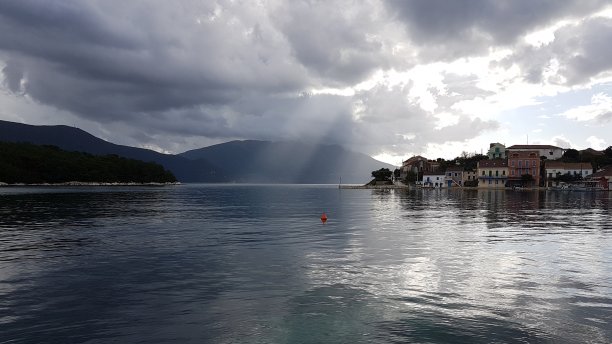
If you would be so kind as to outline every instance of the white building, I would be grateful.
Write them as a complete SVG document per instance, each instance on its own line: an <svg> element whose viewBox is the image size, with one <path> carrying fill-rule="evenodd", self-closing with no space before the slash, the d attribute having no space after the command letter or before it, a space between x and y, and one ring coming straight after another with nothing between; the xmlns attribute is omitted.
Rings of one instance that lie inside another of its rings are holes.
<svg viewBox="0 0 612 344"><path fill-rule="evenodd" d="M591 163L567 163L559 161L545 161L545 174L548 186L557 185L558 181L555 184L553 180L561 176L566 175L576 177L580 177L583 179L589 175L593 174L593 169Z"/></svg>
<svg viewBox="0 0 612 344"><path fill-rule="evenodd" d="M565 153L566 149L550 145L514 145L506 148L507 151L510 152L533 151L538 151L540 157L545 156L549 160L553 160L560 159L563 155Z"/></svg>
<svg viewBox="0 0 612 344"><path fill-rule="evenodd" d="M445 172L435 171L437 172L423 172L422 183L423 187L430 187L439 188L446 187L445 182Z"/></svg>

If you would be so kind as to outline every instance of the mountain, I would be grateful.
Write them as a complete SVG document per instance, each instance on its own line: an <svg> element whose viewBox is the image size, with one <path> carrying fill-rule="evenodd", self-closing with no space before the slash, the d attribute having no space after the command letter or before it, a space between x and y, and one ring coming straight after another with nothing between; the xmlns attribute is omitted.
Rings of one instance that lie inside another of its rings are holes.
<svg viewBox="0 0 612 344"><path fill-rule="evenodd" d="M157 163L170 170L180 182L232 182L287 183L339 183L341 177L343 183L365 183L371 179L371 172L383 168L394 170L394 166L378 161L364 154L352 152L336 145L324 145L293 142L241 141L234 141L189 151L177 155L163 154L151 150L114 144L96 137L80 129L63 125L51 126L37 126L4 121L0 120L0 141L17 142L26 142L38 145L53 145L67 151L76 151L99 155L107 155L112 154L132 159Z"/></svg>
<svg viewBox="0 0 612 344"><path fill-rule="evenodd" d="M154 162L162 165L169 170L182 182L216 182L228 180L224 172L215 166L204 160L194 160L175 155L163 154L151 150L114 144L96 137L80 129L63 125L51 126L37 126L4 121L0 121L0 141L15 142L26 142L38 145L53 145L67 151L76 151L99 155L113 154L124 157L149 162Z"/></svg>
<svg viewBox="0 0 612 344"><path fill-rule="evenodd" d="M179 155L191 159L205 159L226 172L231 180L237 182L286 183L339 183L341 178L343 183L364 183L370 180L372 171L384 168L395 169L394 166L378 161L364 154L349 151L337 145L310 144L295 142L275 142L247 140L243 141L233 141L185 152Z"/></svg>

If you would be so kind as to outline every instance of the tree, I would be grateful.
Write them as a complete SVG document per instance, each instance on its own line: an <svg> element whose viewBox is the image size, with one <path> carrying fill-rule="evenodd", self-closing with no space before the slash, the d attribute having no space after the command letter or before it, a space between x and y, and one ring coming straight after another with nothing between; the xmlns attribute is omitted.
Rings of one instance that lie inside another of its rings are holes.
<svg viewBox="0 0 612 344"><path fill-rule="evenodd" d="M575 149L568 149L564 154L562 158L560 159L564 162L580 162L580 152Z"/></svg>
<svg viewBox="0 0 612 344"><path fill-rule="evenodd" d="M391 179L392 172L387 168L382 168L376 171L372 171L372 177L377 181L390 181Z"/></svg>
<svg viewBox="0 0 612 344"><path fill-rule="evenodd" d="M406 176L404 180L405 184L410 184L416 182L418 177L417 173L416 173L413 171L408 171Z"/></svg>
<svg viewBox="0 0 612 344"><path fill-rule="evenodd" d="M524 186L525 185L530 184L534 179L532 175L530 174L524 174L521 176L521 180Z"/></svg>

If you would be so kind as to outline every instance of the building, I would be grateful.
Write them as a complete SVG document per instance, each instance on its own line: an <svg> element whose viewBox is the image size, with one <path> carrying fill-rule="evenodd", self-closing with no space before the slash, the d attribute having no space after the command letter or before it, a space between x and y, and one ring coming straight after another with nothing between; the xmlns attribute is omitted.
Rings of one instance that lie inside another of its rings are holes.
<svg viewBox="0 0 612 344"><path fill-rule="evenodd" d="M505 159L493 159L491 160L483 160L479 161L477 165L478 167L477 171L478 177L478 187L487 188L504 188L508 181L508 161Z"/></svg>
<svg viewBox="0 0 612 344"><path fill-rule="evenodd" d="M490 143L490 147L487 153L489 159L505 159L506 157L506 146L500 143Z"/></svg>
<svg viewBox="0 0 612 344"><path fill-rule="evenodd" d="M588 180L597 181L597 185L601 186L604 190L612 190L612 166L592 174L587 177Z"/></svg>
<svg viewBox="0 0 612 344"><path fill-rule="evenodd" d="M545 156L547 160L553 160L560 159L567 150L562 148L550 145L514 145L506 148L506 155L508 156L510 152L526 152L537 151L538 157Z"/></svg>
<svg viewBox="0 0 612 344"><path fill-rule="evenodd" d="M414 156L402 162L402 165L400 169L400 179L405 179L410 171L411 172L415 173L417 177L417 180L421 180L423 175L424 171L430 172L436 170L432 166L431 161L421 156Z"/></svg>
<svg viewBox="0 0 612 344"><path fill-rule="evenodd" d="M462 185L465 186L477 186L477 182L478 180L477 175L477 171L470 170L468 171L463 171L462 181Z"/></svg>
<svg viewBox="0 0 612 344"><path fill-rule="evenodd" d="M592 174L593 170L591 163L569 163L558 161L545 161L545 168L546 186L558 186L561 182L561 177L565 176L565 179L583 179Z"/></svg>
<svg viewBox="0 0 612 344"><path fill-rule="evenodd" d="M445 173L440 171L425 171L427 172L423 172L422 182L422 186L425 187L430 187L439 188L446 187L445 180Z"/></svg>
<svg viewBox="0 0 612 344"><path fill-rule="evenodd" d="M509 150L508 155L508 173L509 171L508 180L509 186L535 187L539 187L540 183L540 158L539 151L535 150L531 151L513 151Z"/></svg>
<svg viewBox="0 0 612 344"><path fill-rule="evenodd" d="M454 166L446 169L445 176L445 182L447 187L462 187L463 185L463 167L459 166Z"/></svg>

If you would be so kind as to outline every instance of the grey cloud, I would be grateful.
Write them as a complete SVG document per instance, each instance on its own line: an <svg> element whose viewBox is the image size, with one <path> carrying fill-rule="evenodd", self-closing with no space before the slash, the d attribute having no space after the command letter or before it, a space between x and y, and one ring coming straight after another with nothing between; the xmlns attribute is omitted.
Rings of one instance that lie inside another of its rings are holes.
<svg viewBox="0 0 612 344"><path fill-rule="evenodd" d="M5 77L3 82L9 90L15 93L20 93L23 91L21 86L24 75L23 76L24 71L22 65L17 61L9 61L2 70L2 73Z"/></svg>
<svg viewBox="0 0 612 344"><path fill-rule="evenodd" d="M524 45L517 49L514 54L501 62L507 67L515 63L520 66L525 80L534 83L542 82L552 84L566 85L570 86L587 82L592 78L597 77L600 73L610 71L612 67L612 46L608 43L612 41L612 19L606 18L596 18L579 22L579 24L562 27L555 32L555 40L549 44L539 47L528 46ZM554 60L559 66L558 74L548 75L544 80L546 70L550 68Z"/></svg>
<svg viewBox="0 0 612 344"><path fill-rule="evenodd" d="M4 87L16 93L23 93L39 103L70 112L85 122L102 123L107 130L105 137L116 142L135 142L179 149L181 141L191 145L201 142L239 138L249 139L318 141L341 144L374 154L383 150L400 152L421 150L430 142L462 141L497 127L497 123L462 117L458 125L435 130L436 119L406 98L412 84L390 89L380 86L349 97L330 95L297 95L314 88L352 86L379 70L393 69L401 71L415 64L415 56L443 59L474 54L491 45L510 44L525 32L560 18L592 11L601 1L564 2L548 1L533 2L517 1L390 1L383 8L378 1L271 1L262 6L255 2L185 0L180 2L135 0L129 1L23 0L19 1L0 1L0 59L6 64L2 71ZM447 75L448 94L436 94L441 111L451 111L453 103L485 94L470 77ZM567 62L577 76L607 69L606 59ZM585 56L594 59L591 49L608 36L602 32L600 41L584 42ZM394 54L395 45L403 43L416 50ZM537 67L531 75L537 81Z"/></svg>
<svg viewBox="0 0 612 344"><path fill-rule="evenodd" d="M172 3L159 1L149 2L134 1L125 5L119 2L41 1L0 2L0 47L10 59L4 71L5 79L14 86L14 76L8 74L18 67L11 61L20 60L27 77L27 92L41 102L91 117L108 116L112 118L147 112L190 107L199 104L222 103L234 98L246 90L256 89L261 92L280 92L302 89L307 79L300 69L281 55L275 55L274 42L262 42L262 33L256 39L245 34L245 30L256 28L256 20L248 15L248 10L229 3L244 22L230 24L226 21L212 22L206 18L212 8L202 8L201 2L188 2L178 6ZM199 12L203 18L198 25Z"/></svg>
<svg viewBox="0 0 612 344"><path fill-rule="evenodd" d="M438 119L432 114L426 112L416 105L407 100L406 94L411 86L410 84L403 87L397 87L390 90L385 87L379 87L370 92L364 92L358 95L361 102L364 121L355 126L362 136L368 137L372 146L366 147L369 153L373 154L380 153L380 149L399 152L424 152L428 143L443 143L453 141L465 141L482 133L489 130L497 129L500 125L495 121L483 121L479 119L474 119L461 115L458 124L437 129ZM405 137L410 135L411 133L415 137Z"/></svg>
<svg viewBox="0 0 612 344"><path fill-rule="evenodd" d="M382 36L380 32L382 27L386 24L386 17L377 17L370 6L361 6L352 1L337 1L332 4L325 1L289 1L279 8L274 16L274 21L279 25L289 44L295 57L311 74L324 80L326 85L331 85L337 87L351 85L362 80L375 70L380 68L384 69L389 68L393 59L389 52L389 47L385 48L386 37Z"/></svg>
<svg viewBox="0 0 612 344"><path fill-rule="evenodd" d="M456 0L452 1L440 0L416 0L410 1L386 0L389 11L395 13L396 18L404 24L412 41L423 48L420 54L423 59L453 59L463 56L483 53L491 46L513 45L517 38L535 29L544 27L557 20L568 17L579 17L607 5L607 1L599 0L564 1L550 0Z"/></svg>
<svg viewBox="0 0 612 344"><path fill-rule="evenodd" d="M610 122L612 121L612 111L598 115L596 118L596 120L601 123L605 123Z"/></svg>

